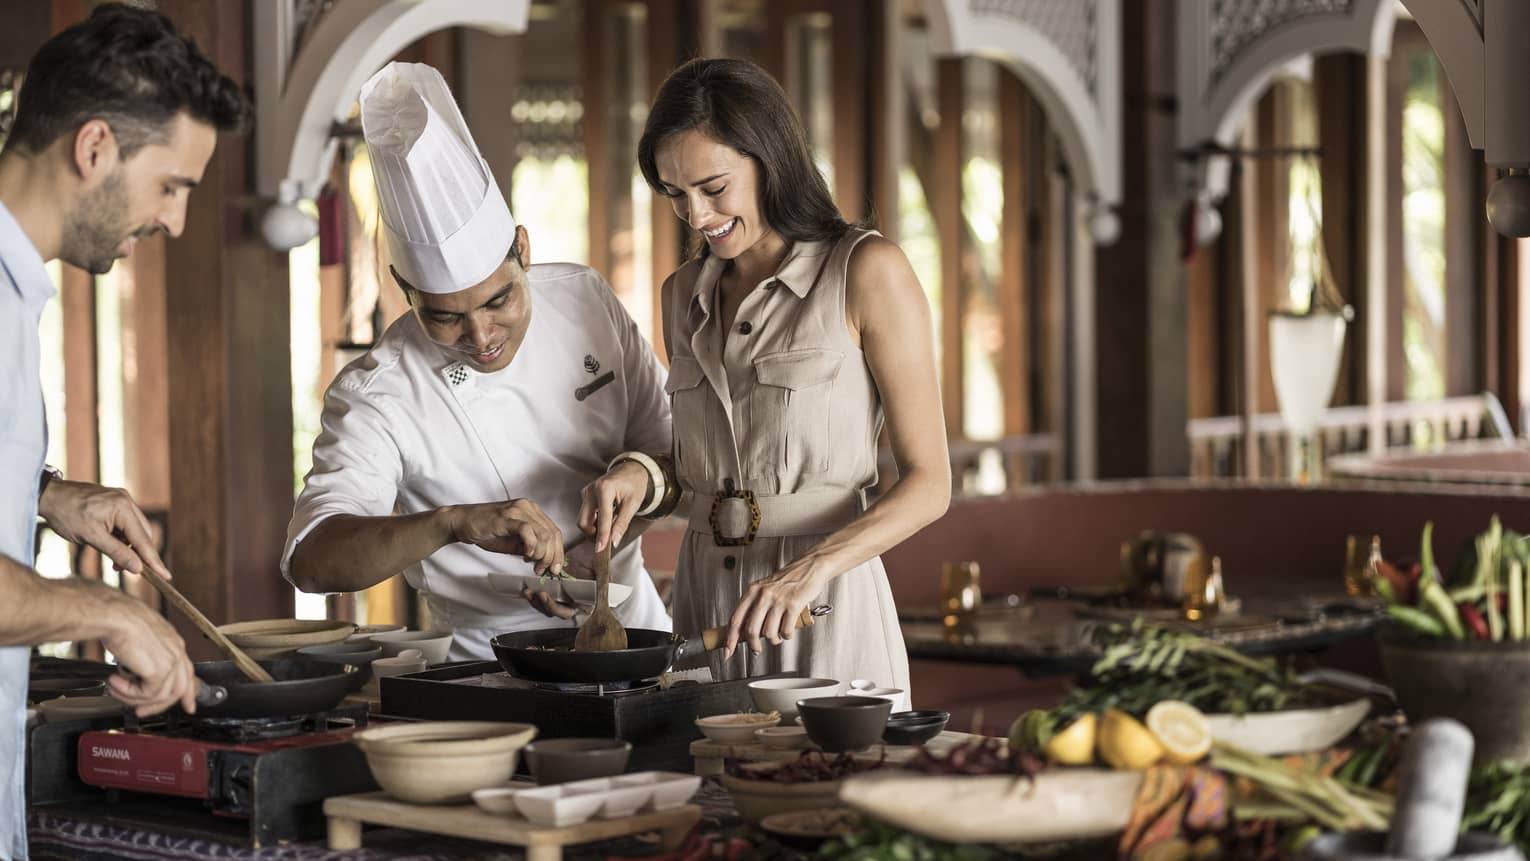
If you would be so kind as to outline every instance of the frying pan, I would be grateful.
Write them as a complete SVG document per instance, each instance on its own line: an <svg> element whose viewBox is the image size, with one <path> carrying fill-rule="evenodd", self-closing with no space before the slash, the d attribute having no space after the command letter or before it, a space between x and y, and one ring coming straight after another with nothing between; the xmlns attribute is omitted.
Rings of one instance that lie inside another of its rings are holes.
<svg viewBox="0 0 1530 861"><path fill-rule="evenodd" d="M224 718L250 718L290 716L330 710L365 681L364 669L359 666L327 664L299 660L278 659L258 662L275 678L272 682L251 682L233 661L198 662L194 666L195 675L211 690L224 689L228 693L221 703L208 702L199 694L197 716Z"/></svg>
<svg viewBox="0 0 1530 861"><path fill-rule="evenodd" d="M666 632L646 629L627 629L628 649L594 652L572 652L578 628L554 628L503 633L493 638L490 644L500 664L509 675L535 682L600 684L647 680L663 674L674 664L686 662L722 645L726 637L726 628L710 628L695 638L686 638ZM804 612L798 627L831 612L832 606L821 605Z"/></svg>

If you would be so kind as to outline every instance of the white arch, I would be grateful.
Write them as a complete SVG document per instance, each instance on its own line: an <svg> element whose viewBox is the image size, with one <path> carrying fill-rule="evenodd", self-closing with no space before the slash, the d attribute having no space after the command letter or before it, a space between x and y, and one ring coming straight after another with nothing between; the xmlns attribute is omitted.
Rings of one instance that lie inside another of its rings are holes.
<svg viewBox="0 0 1530 861"><path fill-rule="evenodd" d="M1078 177L1100 205L1112 207L1120 203L1122 191L1120 140L1119 7L1114 0L1077 0L1095 4L1096 91L1093 96L1074 64L1046 33L1015 17L970 10L967 0L924 0L933 47L936 54L983 55L1003 62L1022 78L1044 108Z"/></svg>
<svg viewBox="0 0 1530 861"><path fill-rule="evenodd" d="M324 184L336 145L330 133L333 122L344 119L365 80L401 50L426 35L448 27L467 26L499 33L525 32L531 0L352 0L334 4L318 23L289 67L284 45L290 44L290 23L285 13L286 0L262 0L257 6L257 50L265 66L259 70L258 185L263 196L277 197L282 190L311 199Z"/></svg>
<svg viewBox="0 0 1530 861"><path fill-rule="evenodd" d="M1179 142L1182 149L1192 149L1210 141L1229 147L1247 120L1251 107L1272 79L1286 64L1303 55L1350 51L1381 57L1389 55L1396 14L1395 0L1356 0L1349 13L1324 13L1280 23L1249 41L1223 69L1212 69L1211 43L1212 7L1203 0L1179 0ZM1227 158L1203 159L1198 168L1197 185L1215 200L1226 196L1231 166Z"/></svg>

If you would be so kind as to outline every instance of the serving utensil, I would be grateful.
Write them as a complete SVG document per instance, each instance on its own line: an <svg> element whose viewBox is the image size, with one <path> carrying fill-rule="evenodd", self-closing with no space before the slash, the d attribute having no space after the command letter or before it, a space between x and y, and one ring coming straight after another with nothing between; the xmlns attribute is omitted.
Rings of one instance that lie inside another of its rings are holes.
<svg viewBox="0 0 1530 861"><path fill-rule="evenodd" d="M574 645L575 650L581 652L611 651L624 650L629 646L626 630L609 606L608 599L611 549L609 543L596 554L594 566L597 586L595 600L590 616L579 629Z"/></svg>
<svg viewBox="0 0 1530 861"><path fill-rule="evenodd" d="M141 573L165 598L192 621L194 625L220 649L228 655L234 663L252 682L274 682L272 675L220 632L203 614L170 583L145 565Z"/></svg>

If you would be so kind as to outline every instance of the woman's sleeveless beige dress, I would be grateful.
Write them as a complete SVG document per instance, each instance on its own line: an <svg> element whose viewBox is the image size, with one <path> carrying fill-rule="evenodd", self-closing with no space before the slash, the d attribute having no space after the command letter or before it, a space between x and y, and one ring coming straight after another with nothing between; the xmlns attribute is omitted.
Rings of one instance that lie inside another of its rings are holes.
<svg viewBox="0 0 1530 861"><path fill-rule="evenodd" d="M667 388L673 403L676 469L686 495L677 514L690 520L680 555L673 607L675 631L690 637L709 627L725 624L748 584L773 574L865 510L865 490L877 483L877 440L883 421L881 401L863 352L851 339L845 317L847 264L854 246L871 232L853 229L837 242L795 243L774 276L744 299L730 332L721 333L717 286L726 262L712 256L685 264L664 297L671 362ZM778 648L767 643L758 657L743 643L726 662L720 649L711 653L711 670L718 680L788 671L846 682L857 678L909 691L908 661L890 587L879 557L838 576L811 605L830 604L834 610ZM897 708L909 707L906 693Z"/></svg>

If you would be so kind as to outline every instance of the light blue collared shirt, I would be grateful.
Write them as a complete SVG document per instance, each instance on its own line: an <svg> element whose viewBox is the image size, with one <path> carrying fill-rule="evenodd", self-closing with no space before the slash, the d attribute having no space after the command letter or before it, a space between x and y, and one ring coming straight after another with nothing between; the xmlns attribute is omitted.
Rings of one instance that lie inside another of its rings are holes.
<svg viewBox="0 0 1530 861"><path fill-rule="evenodd" d="M45 303L56 293L42 257L6 207L0 203L0 554L29 568L34 564L39 483L47 446L47 431L41 382L39 322ZM0 647L0 857L22 859L27 858L25 795L25 710L29 671L29 647Z"/></svg>

